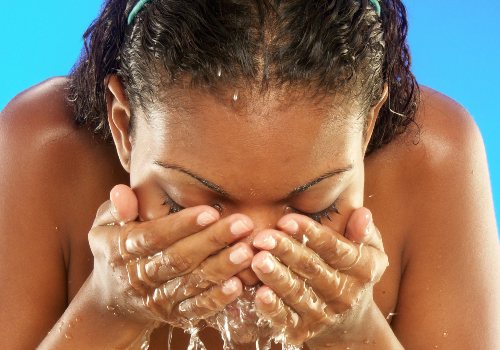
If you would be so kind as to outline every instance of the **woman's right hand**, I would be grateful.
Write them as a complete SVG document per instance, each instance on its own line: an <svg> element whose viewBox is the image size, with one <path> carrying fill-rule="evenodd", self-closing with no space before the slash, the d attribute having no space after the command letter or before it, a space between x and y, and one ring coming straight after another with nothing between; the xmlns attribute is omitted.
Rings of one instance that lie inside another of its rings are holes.
<svg viewBox="0 0 500 350"><path fill-rule="evenodd" d="M220 311L237 298L242 292L242 282L234 275L250 266L253 256L252 248L246 243L240 242L230 246L253 231L253 222L245 215L237 214L221 219L217 210L206 205L187 208L174 214L144 222L134 221L137 217L137 199L133 191L126 185L116 185L111 192L110 200L101 205L89 235L90 248L94 257L94 269L90 278L92 290L100 296L102 306L118 316L149 324L153 321L166 322L177 327L186 328Z"/></svg>

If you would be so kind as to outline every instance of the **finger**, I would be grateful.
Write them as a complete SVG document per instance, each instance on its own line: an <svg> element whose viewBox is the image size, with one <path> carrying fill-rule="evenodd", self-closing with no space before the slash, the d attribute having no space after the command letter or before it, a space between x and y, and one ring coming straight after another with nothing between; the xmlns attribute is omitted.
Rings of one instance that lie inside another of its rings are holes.
<svg viewBox="0 0 500 350"><path fill-rule="evenodd" d="M326 304L304 280L300 278L293 272L277 260L268 252L263 251L256 254L252 262L252 268L264 284L268 286L289 306L303 318L314 322L324 319L325 315Z"/></svg>
<svg viewBox="0 0 500 350"><path fill-rule="evenodd" d="M293 311L290 307L285 304L282 299L275 294L272 289L267 286L263 286L257 290L255 301L256 312L260 320L263 320L270 325L273 330L273 333L282 333L285 338L283 340L285 344L291 344L300 345L304 342L306 337L301 330L303 322L299 315Z"/></svg>
<svg viewBox="0 0 500 350"><path fill-rule="evenodd" d="M192 298L185 300L178 305L177 312L180 318L184 318L190 321L196 321L201 319L205 319L221 311L229 304L235 300L242 293L242 286L241 282L237 277L233 277L220 285L216 285L207 291L200 294Z"/></svg>
<svg viewBox="0 0 500 350"><path fill-rule="evenodd" d="M180 301L200 293L213 284L219 284L229 279L244 269L250 266L250 263L253 257L253 251L247 243L241 242L233 246L223 250L217 254L209 257L205 260L194 270L190 273L175 278L164 283L165 292L171 299ZM148 272L148 263L152 262L153 258L142 258L142 259L130 261L127 265L127 270L129 273L129 280L133 287L140 291L144 291L147 287L152 288L156 288L160 282L149 275L155 272ZM179 294L171 294L180 291L183 299L179 298Z"/></svg>
<svg viewBox="0 0 500 350"><path fill-rule="evenodd" d="M110 199L101 205L98 210L92 227L116 224L122 222L126 223L135 220L138 215L138 203L135 194L131 188L122 184L114 186L110 193Z"/></svg>
<svg viewBox="0 0 500 350"><path fill-rule="evenodd" d="M203 292L213 285L212 283L206 280L203 280L199 274L190 274L178 277L167 282L157 288L155 288L150 298L146 299L145 305L149 306L151 310L155 312L159 315L171 315L172 311L176 305L185 300Z"/></svg>
<svg viewBox="0 0 500 350"><path fill-rule="evenodd" d="M383 242L380 233L374 224L371 211L364 207L362 207L354 211L350 217L346 229L346 237L352 241L359 243L363 243L384 252Z"/></svg>
<svg viewBox="0 0 500 350"><path fill-rule="evenodd" d="M387 265L387 257L384 252L369 246L352 242L343 236L335 232L330 228L302 215L296 214L290 214L283 217L278 223L278 227L285 232L289 233L299 242L304 241L303 236L307 236L307 247L316 253L331 267L339 271L348 271L349 275L356 277L365 282L377 281L383 273Z"/></svg>
<svg viewBox="0 0 500 350"><path fill-rule="evenodd" d="M145 266L147 274L151 280L157 283L167 281L172 278L191 272L203 261L209 256L221 250L236 241L249 234L253 229L253 223L247 216L240 214L235 214L218 222L198 233L185 238L177 242L152 258Z"/></svg>
<svg viewBox="0 0 500 350"><path fill-rule="evenodd" d="M265 230L260 232L254 239L254 246L260 249L266 249L286 266L298 275L307 281L310 286L326 300L328 301L340 298L343 293L347 292L351 288L346 288L347 280L347 276L325 263L314 251L298 242L294 239L279 231L273 230Z"/></svg>
<svg viewBox="0 0 500 350"><path fill-rule="evenodd" d="M223 250L217 254L209 257L200 264L200 266L192 273L199 273L203 279L218 284L229 279L248 267L250 266L254 254L252 248L246 243L240 242Z"/></svg>
<svg viewBox="0 0 500 350"><path fill-rule="evenodd" d="M219 211L209 206L203 205L184 209L176 213L153 220L134 223L134 225L127 227L125 246L128 253L141 256L155 254L167 248L176 242L184 238L199 232L220 219Z"/></svg>

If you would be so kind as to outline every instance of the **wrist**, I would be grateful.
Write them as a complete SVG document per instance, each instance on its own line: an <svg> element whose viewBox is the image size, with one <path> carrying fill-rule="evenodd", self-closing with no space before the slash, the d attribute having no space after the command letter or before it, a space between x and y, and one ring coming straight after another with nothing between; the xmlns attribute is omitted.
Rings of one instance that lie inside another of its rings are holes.
<svg viewBox="0 0 500 350"><path fill-rule="evenodd" d="M122 315L106 305L92 286L91 276L89 277L75 297L39 347L41 349L107 348L135 348L136 344L142 344L160 323L153 321L140 320ZM138 345L137 349L142 348Z"/></svg>
<svg viewBox="0 0 500 350"><path fill-rule="evenodd" d="M376 304L372 300L366 305L365 312L361 315L357 315L358 320L353 327L340 329L334 332L336 334L326 339L321 337L313 338L307 343L309 350L341 350L350 349L354 350L359 349L396 350L404 349L391 328L389 324ZM352 324L355 322L348 322Z"/></svg>

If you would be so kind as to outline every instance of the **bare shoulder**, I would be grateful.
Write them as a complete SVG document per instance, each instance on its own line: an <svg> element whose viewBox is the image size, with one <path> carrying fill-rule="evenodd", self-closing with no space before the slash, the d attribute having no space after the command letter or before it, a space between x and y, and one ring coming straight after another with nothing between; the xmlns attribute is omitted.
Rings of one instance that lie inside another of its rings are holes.
<svg viewBox="0 0 500 350"><path fill-rule="evenodd" d="M73 212L72 202L76 193L94 189L94 193L99 193L98 189L108 185L109 179L118 176L118 160L113 145L107 145L85 128L79 127L74 122L73 109L66 99L67 77L56 77L47 80L20 93L7 105L0 115L0 136L3 148L10 150L4 155L12 162L18 163L20 161L30 165L25 170L33 180L47 190L58 188L43 200L54 200L53 212L59 214L61 221L65 221ZM80 197L80 201L91 198ZM69 201L61 205L65 200Z"/></svg>
<svg viewBox="0 0 500 350"><path fill-rule="evenodd" d="M423 214L427 211L433 211L433 204L440 204L440 197L446 194L456 201L463 200L467 190L474 191L476 196L480 195L483 203L481 207L487 214L490 227L494 224L493 208L487 163L486 153L481 133L475 121L466 109L457 102L441 93L426 87L422 87L422 98L420 107L415 120L416 124L409 128L408 132L401 135L388 145L387 154L400 165L394 167L396 174L401 180L400 185L406 189L405 195L412 193L412 202L416 204L412 209L412 213L419 213Z"/></svg>
<svg viewBox="0 0 500 350"><path fill-rule="evenodd" d="M465 108L449 97L428 87L421 86L421 101L414 123L410 124L405 133L398 136L390 143L375 153L373 158L389 161L394 161L398 164L406 165L413 168L411 173L415 174L415 170L422 170L429 171L433 165L439 167L447 156L452 156L454 152L461 148L468 147L477 147L482 145L482 138L479 130L474 120ZM417 165L425 167L420 169ZM419 176L424 174L419 172Z"/></svg>
<svg viewBox="0 0 500 350"><path fill-rule="evenodd" d="M438 92L424 87L422 91L422 102L416 119L420 132L407 132L379 152L378 158L394 163L392 174L398 194L393 197L401 203L398 215L405 216L405 231L403 253L404 269L399 289L397 314L392 325L398 337L407 349L417 349L438 347L446 349L463 348L497 348L500 344L498 331L500 304L493 296L500 292L498 240L486 154L480 131L470 114L458 103ZM476 315L465 320L463 314ZM485 325L479 331L477 324Z"/></svg>

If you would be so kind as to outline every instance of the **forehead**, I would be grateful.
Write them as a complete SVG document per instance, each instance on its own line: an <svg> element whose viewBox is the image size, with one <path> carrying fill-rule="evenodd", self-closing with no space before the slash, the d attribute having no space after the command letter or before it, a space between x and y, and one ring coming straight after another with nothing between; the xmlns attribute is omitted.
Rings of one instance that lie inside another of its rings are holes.
<svg viewBox="0 0 500 350"><path fill-rule="evenodd" d="M156 160L177 164L189 169L235 193L245 196L245 192L275 191L276 196L280 196L286 191L328 171L356 163L361 149L362 128L354 107L343 105L336 106L332 101L302 98L292 94L288 96L271 94L260 96L234 91L227 91L224 95L216 96L196 90L187 90L181 95L177 93L170 96L160 105L147 122L139 118L136 145L144 150L145 163L151 163Z"/></svg>

